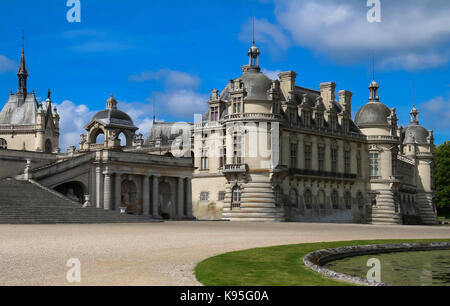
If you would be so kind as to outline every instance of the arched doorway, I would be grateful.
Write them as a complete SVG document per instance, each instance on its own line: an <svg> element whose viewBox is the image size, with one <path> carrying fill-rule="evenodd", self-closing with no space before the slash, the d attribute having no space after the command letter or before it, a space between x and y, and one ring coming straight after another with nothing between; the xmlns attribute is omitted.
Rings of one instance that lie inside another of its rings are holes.
<svg viewBox="0 0 450 306"><path fill-rule="evenodd" d="M138 212L137 197L137 190L136 185L133 181L129 180L125 180L122 184L121 193L121 207L125 207L126 208L126 212L132 214L137 214Z"/></svg>
<svg viewBox="0 0 450 306"><path fill-rule="evenodd" d="M165 219L170 219L172 215L173 208L175 203L172 203L171 192L170 186L167 182L163 182L159 184L159 205L160 215Z"/></svg>
<svg viewBox="0 0 450 306"><path fill-rule="evenodd" d="M45 153L51 153L53 152L52 143L50 139L47 139L45 143Z"/></svg>
<svg viewBox="0 0 450 306"><path fill-rule="evenodd" d="M87 193L87 189L84 185L83 183L76 181L71 181L73 182L68 182L58 186L54 188L54 190L64 195L71 200L77 202L81 204L83 204L85 199L84 197Z"/></svg>

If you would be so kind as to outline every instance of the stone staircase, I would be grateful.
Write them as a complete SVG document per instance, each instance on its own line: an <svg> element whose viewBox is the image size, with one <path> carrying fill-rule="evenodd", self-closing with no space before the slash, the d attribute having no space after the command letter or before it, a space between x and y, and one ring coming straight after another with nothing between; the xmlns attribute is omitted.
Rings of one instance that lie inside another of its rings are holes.
<svg viewBox="0 0 450 306"><path fill-rule="evenodd" d="M418 193L417 198L421 220L422 220L422 224L427 225L434 225L438 224L437 216L436 211L433 206L432 195L430 194L422 193Z"/></svg>
<svg viewBox="0 0 450 306"><path fill-rule="evenodd" d="M26 181L20 181L12 179L0 180L0 224L95 224L118 223L138 223L159 222L149 217L130 215L122 215L114 211L108 211L92 207L84 208L79 204L74 202L55 192L47 189L39 184Z"/></svg>
<svg viewBox="0 0 450 306"><path fill-rule="evenodd" d="M377 200L377 206L372 207L371 222L373 224L388 224L395 225L402 224L400 213L395 211L395 205L393 196L391 190L381 190L379 196Z"/></svg>
<svg viewBox="0 0 450 306"><path fill-rule="evenodd" d="M223 219L233 221L262 222L283 222L286 220L284 210L276 206L272 185L265 176L258 176L254 175L252 181L243 185L242 195L240 208L231 208L231 190L227 195L225 201L229 206L224 207L222 214Z"/></svg>

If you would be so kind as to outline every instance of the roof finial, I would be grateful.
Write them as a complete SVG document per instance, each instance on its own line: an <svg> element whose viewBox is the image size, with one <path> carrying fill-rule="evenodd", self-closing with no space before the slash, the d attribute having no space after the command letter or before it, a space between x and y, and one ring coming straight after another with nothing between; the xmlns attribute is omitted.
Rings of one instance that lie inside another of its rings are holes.
<svg viewBox="0 0 450 306"><path fill-rule="evenodd" d="M157 122L156 121L156 116L155 105L155 101L153 101L153 123Z"/></svg>
<svg viewBox="0 0 450 306"><path fill-rule="evenodd" d="M52 90L48 89L48 99L52 98L51 97L51 91Z"/></svg>
<svg viewBox="0 0 450 306"><path fill-rule="evenodd" d="M252 18L253 26L253 32L252 30L253 35L252 40L253 46L255 46L255 10L253 7L253 20Z"/></svg>
<svg viewBox="0 0 450 306"><path fill-rule="evenodd" d="M22 53L24 53L24 44L25 38L24 33L24 29L22 29Z"/></svg>

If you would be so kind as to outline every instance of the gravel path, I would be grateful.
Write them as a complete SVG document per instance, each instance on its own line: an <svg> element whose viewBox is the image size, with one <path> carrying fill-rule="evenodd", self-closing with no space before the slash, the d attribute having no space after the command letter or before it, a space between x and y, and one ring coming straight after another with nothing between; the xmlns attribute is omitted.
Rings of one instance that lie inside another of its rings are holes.
<svg viewBox="0 0 450 306"><path fill-rule="evenodd" d="M0 285L71 285L66 281L67 261L71 258L78 258L81 262L82 285L199 285L192 273L196 263L211 256L231 251L259 247L297 243L367 239L450 238L450 227L377 226L369 225L284 223L241 223L219 222L168 222L160 224L89 225L0 225Z"/></svg>

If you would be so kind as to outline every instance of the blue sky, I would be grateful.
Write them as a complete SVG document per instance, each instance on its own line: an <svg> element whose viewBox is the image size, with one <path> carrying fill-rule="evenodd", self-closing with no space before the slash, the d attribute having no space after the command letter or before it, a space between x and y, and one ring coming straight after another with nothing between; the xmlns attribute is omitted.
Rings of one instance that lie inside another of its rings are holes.
<svg viewBox="0 0 450 306"><path fill-rule="evenodd" d="M25 29L25 41L30 90L35 88L38 96L45 98L48 87L52 89L52 98L62 117L62 150L78 142L83 126L95 112L105 107L105 101L112 92L120 102L119 107L130 113L143 134L147 134L151 126L152 102L156 103L158 119L168 121L193 121L193 112L204 112L211 88L223 89L230 78L239 77L241 66L247 63L247 50L251 43L251 15L254 7L256 16L256 41L262 52L261 66L270 77L280 71L293 70L298 73L297 85L317 89L320 82L335 81L339 88L353 91L353 112L367 102L369 84L371 80L371 54L376 54L376 79L381 84L380 94L382 101L390 107L396 107L401 124L407 124L413 101L413 83L421 121L424 126L435 130L436 144L450 139L450 80L449 76L450 42L450 2L446 0L422 0L412 6L410 1L403 0L393 1L381 0L382 23L367 23L367 0L304 0L300 1L276 0L238 0L154 1L132 0L125 1L81 0L81 23L69 23L66 19L66 0L0 1L1 22L0 41L0 99L6 102L10 89L17 90L16 72L21 50L21 30Z"/></svg>

